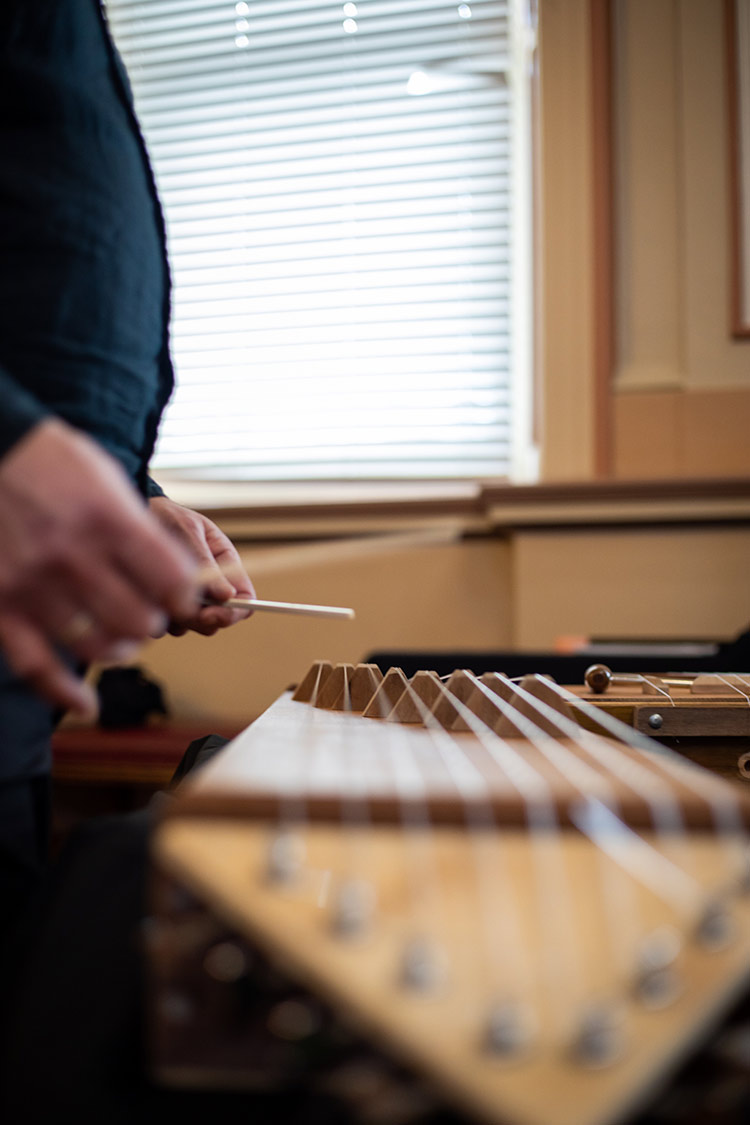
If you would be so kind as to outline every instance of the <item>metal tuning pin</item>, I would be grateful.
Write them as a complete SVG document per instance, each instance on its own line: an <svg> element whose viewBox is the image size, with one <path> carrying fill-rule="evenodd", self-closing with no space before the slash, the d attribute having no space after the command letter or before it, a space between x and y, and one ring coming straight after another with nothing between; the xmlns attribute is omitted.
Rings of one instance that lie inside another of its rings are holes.
<svg viewBox="0 0 750 1125"><path fill-rule="evenodd" d="M613 1063L622 1055L624 1044L623 1019L621 1011L612 1003L604 1003L590 1006L583 1014L576 1034L573 1041L573 1058L582 1065L590 1067L603 1067Z"/></svg>
<svg viewBox="0 0 750 1125"><path fill-rule="evenodd" d="M267 882L285 884L292 882L297 878L304 860L304 843L299 835L291 831L281 831L276 833L270 843L268 851L266 873Z"/></svg>
<svg viewBox="0 0 750 1125"><path fill-rule="evenodd" d="M741 895L750 895L750 846L745 848L741 858L740 867L737 882L737 893Z"/></svg>
<svg viewBox="0 0 750 1125"><path fill-rule="evenodd" d="M163 991L158 997L157 1004L159 1014L166 1024L178 1027L185 1027L193 1023L197 1016L196 1006L191 995L175 988Z"/></svg>
<svg viewBox="0 0 750 1125"><path fill-rule="evenodd" d="M518 1002L507 1000L495 1005L490 1012L483 1039L483 1045L485 1052L499 1058L512 1058L517 1056L528 1047L532 1036L531 1020L527 1011Z"/></svg>
<svg viewBox="0 0 750 1125"><path fill-rule="evenodd" d="M412 990L426 992L433 990L438 984L442 975L440 960L437 951L431 943L420 938L416 938L409 941L404 951L401 969L400 980L403 986Z"/></svg>
<svg viewBox="0 0 750 1125"><path fill-rule="evenodd" d="M584 672L584 683L593 694L604 694L610 686L623 686L632 685L636 687L651 683L650 679L642 675L626 673L613 673L609 667L603 664L593 664ZM696 674L689 673L655 677L658 682L654 685L656 694L667 694L665 689L671 687L688 688L696 679Z"/></svg>
<svg viewBox="0 0 750 1125"><path fill-rule="evenodd" d="M593 664L585 672L584 677L584 681L587 687L595 694L603 694L607 689L612 681L613 677L611 670L605 665L601 664Z"/></svg>
<svg viewBox="0 0 750 1125"><path fill-rule="evenodd" d="M332 918L332 930L337 936L345 938L355 937L361 934L371 922L375 906L376 897L374 886L365 880L359 879L348 879L340 885L334 899Z"/></svg>
<svg viewBox="0 0 750 1125"><path fill-rule="evenodd" d="M732 940L735 935L735 926L731 915L725 905L718 901L714 901L708 905L698 923L695 934L697 941L710 951L717 951L726 947Z"/></svg>
<svg viewBox="0 0 750 1125"><path fill-rule="evenodd" d="M655 931L645 939L640 948L637 961L634 988L637 997L647 1008L656 1009L666 1007L680 995L683 989L683 983L677 970L677 960L682 947L682 940L677 930L666 926Z"/></svg>
<svg viewBox="0 0 750 1125"><path fill-rule="evenodd" d="M206 952L203 959L203 967L206 973L214 980L221 983L230 984L235 983L241 979L247 974L249 967L249 961L246 951L236 941L226 940L211 946Z"/></svg>
<svg viewBox="0 0 750 1125"><path fill-rule="evenodd" d="M300 999L284 999L272 1007L268 1014L266 1027L275 1038L291 1042L300 1042L313 1036L320 1030L322 1021L320 1013L315 1004Z"/></svg>

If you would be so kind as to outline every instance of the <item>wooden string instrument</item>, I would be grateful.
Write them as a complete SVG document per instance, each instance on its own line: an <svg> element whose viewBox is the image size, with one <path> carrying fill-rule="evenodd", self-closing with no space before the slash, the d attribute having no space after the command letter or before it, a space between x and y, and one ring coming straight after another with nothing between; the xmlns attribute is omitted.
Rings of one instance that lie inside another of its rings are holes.
<svg viewBox="0 0 750 1125"><path fill-rule="evenodd" d="M258 1080L258 1058L271 1071L279 1060L257 1037L241 1048L226 1028L237 1024L235 1000L217 999L216 988L237 989L256 957L321 1001L336 1017L423 1077L469 1119L507 1125L599 1125L628 1120L716 1023L750 983L750 797L741 783L731 784L648 739L591 702L591 687L575 692L533 675L516 684L501 675L457 671L445 682L426 670L407 680L398 669L320 663L182 788L168 807L154 841L154 918L150 933L154 1054L157 1072L167 1081L239 1084ZM269 1007L267 1039L304 1041L317 1025L299 997ZM223 1031L207 1046L206 1029L220 1008Z"/></svg>

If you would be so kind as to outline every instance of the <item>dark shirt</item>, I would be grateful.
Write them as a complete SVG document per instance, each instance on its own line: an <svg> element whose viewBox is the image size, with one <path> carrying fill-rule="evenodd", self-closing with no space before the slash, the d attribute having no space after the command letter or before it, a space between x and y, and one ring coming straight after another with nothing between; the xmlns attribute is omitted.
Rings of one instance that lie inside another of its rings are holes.
<svg viewBox="0 0 750 1125"><path fill-rule="evenodd" d="M145 471L154 445L159 419L173 386L168 340L169 281L162 216L125 72L110 39L99 0L2 0L0 7L0 457L41 418L52 413L92 435L120 460L140 490L150 492Z"/></svg>

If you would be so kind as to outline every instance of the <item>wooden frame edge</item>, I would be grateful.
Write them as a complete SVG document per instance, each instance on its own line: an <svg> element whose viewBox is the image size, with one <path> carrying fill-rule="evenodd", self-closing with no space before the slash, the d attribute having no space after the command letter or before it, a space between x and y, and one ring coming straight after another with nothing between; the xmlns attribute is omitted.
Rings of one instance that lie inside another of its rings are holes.
<svg viewBox="0 0 750 1125"><path fill-rule="evenodd" d="M594 467L597 477L609 477L613 474L614 461L612 444L614 437L612 383L615 357L614 316L615 255L614 244L614 202L613 89L612 0L590 0L591 42L593 213L593 254L592 271L594 319L593 327L594 385Z"/></svg>
<svg viewBox="0 0 750 1125"><path fill-rule="evenodd" d="M741 200L739 147L740 127L738 102L739 94L739 79L736 30L737 0L724 0L727 116L728 136L729 219L730 263L730 332L733 338L741 340L750 340L750 323L744 321L742 315L745 286L750 285L750 280L742 276L741 247L745 237Z"/></svg>

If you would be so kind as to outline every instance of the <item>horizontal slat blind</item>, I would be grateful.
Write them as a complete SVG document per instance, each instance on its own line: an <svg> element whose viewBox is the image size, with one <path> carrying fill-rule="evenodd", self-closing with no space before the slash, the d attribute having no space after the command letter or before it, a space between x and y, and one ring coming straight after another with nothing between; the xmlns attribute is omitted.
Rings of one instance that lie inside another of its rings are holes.
<svg viewBox="0 0 750 1125"><path fill-rule="evenodd" d="M107 0L110 24L129 71L165 210L174 282L173 350L179 388L165 416L154 466L209 478L270 479L509 476L513 433L514 241L514 96L512 0L481 0L470 5L428 0L362 0L360 4L285 0Z"/></svg>

